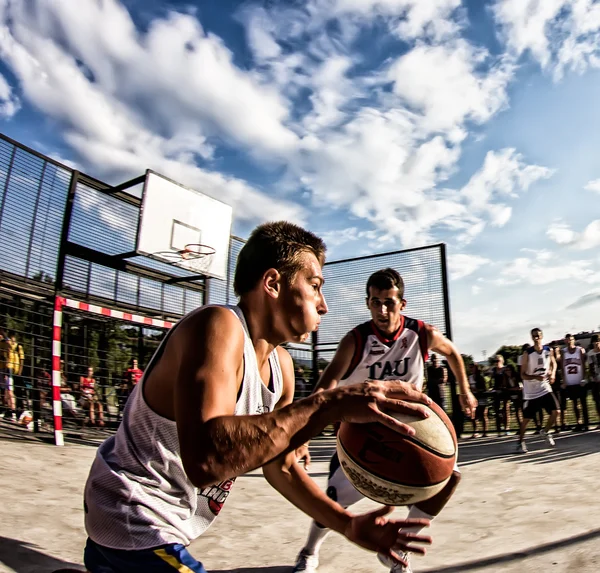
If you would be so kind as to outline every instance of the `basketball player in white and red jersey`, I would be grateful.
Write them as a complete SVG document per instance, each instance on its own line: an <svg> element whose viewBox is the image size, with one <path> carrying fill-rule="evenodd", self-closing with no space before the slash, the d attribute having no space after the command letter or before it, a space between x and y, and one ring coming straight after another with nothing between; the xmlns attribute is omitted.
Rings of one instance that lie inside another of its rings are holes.
<svg viewBox="0 0 600 573"><path fill-rule="evenodd" d="M592 395L598 416L600 419L600 336L597 334L593 334L591 338L592 349L587 353L588 371Z"/></svg>
<svg viewBox="0 0 600 573"><path fill-rule="evenodd" d="M262 466L267 481L301 510L366 549L383 552L390 559L399 559L398 550L425 551L413 543L430 543L429 537L407 535L401 527L429 525L426 520L394 521L385 518L391 508L384 507L363 515L354 515L326 496L297 462L296 449L328 425L342 419L357 422L380 422L398 431L413 435L413 430L384 413L383 409L403 411L427 417L419 402L430 403L429 399L411 386L369 381L323 392L292 403L294 388L294 370L290 354L279 345L287 341L300 342L316 329L327 308L322 292L325 245L318 237L288 222L269 223L256 228L239 254L233 286L240 298L238 306L208 306L193 311L174 326L161 344L127 402L119 430L99 447L88 478L84 496L85 523L88 537L84 558L89 573L154 573L180 571L206 573L204 567L184 549L211 525L225 502L238 476Z"/></svg>
<svg viewBox="0 0 600 573"><path fill-rule="evenodd" d="M469 417L473 417L478 403L470 389L462 358L455 346L439 331L430 325L401 314L407 304L404 298L404 283L398 272L390 267L371 274L366 286L366 302L371 314L371 320L356 327L346 334L341 341L331 362L323 373L315 392L325 391L370 379L410 383L419 392L423 387L424 367L430 349L445 356L460 388L460 400L462 408ZM341 469L337 455L333 455L330 466L327 494L343 507L349 507L365 497L353 487ZM317 570L319 550L329 530L316 520L311 525L307 541L297 557L294 572L312 573ZM439 494L410 508L408 516L430 520L440 512L452 495L460 480L460 473L456 467L448 484ZM393 563L384 555L378 554L380 561L391 568L391 572L412 572L406 552L403 556L404 563ZM406 532L420 533L421 526L406 528Z"/></svg>
<svg viewBox="0 0 600 573"><path fill-rule="evenodd" d="M562 351L561 363L563 374L563 382L561 386L563 390L563 401L560 406L566 410L566 402L569 398L573 405L576 422L575 431L587 431L589 428L589 419L587 403L587 392L585 376L586 365L585 354L585 350L575 345L575 337L571 334L566 334L565 337L566 348ZM580 407L582 416L580 419Z"/></svg>
<svg viewBox="0 0 600 573"><path fill-rule="evenodd" d="M560 407L551 387L555 379L556 363L552 349L548 346L542 344L543 334L540 328L533 328L530 333L534 344L525 350L522 356L521 367L521 374L523 382L523 419L520 426L517 448L518 453L528 453L524 438L527 426L539 411L545 410L549 416L545 428L540 432L551 446L555 445L553 438L548 432L553 426L560 412Z"/></svg>

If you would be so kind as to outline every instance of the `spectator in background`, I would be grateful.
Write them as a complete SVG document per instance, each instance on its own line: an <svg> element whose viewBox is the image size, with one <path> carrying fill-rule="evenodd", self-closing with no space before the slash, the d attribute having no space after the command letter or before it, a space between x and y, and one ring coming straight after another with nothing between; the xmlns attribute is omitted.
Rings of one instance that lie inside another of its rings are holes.
<svg viewBox="0 0 600 573"><path fill-rule="evenodd" d="M557 366L562 364L562 352L559 344L557 342L552 348L557 367L554 383L552 385L553 392L559 404L561 404L561 411L555 425L555 432L560 434L560 431L566 431L567 427L565 421L565 409L562 409L562 405L566 403L566 401L562 387L563 381L563 376L562 367Z"/></svg>
<svg viewBox="0 0 600 573"><path fill-rule="evenodd" d="M25 357L23 346L17 342L16 335L13 331L8 334L8 353L7 368L11 371L13 380L15 407L17 420L21 413L29 407L29 394L28 389L25 385L22 375Z"/></svg>
<svg viewBox="0 0 600 573"><path fill-rule="evenodd" d="M65 364L62 359L60 362L60 370L61 384L60 391L63 414L67 414L67 415L83 425L84 419L80 413L74 393L73 389L67 380L67 377L65 371Z"/></svg>
<svg viewBox="0 0 600 573"><path fill-rule="evenodd" d="M575 431L587 431L589 428L589 420L587 404L587 393L585 375L586 361L585 350L575 345L575 337L571 334L566 334L565 337L566 348L563 350L561 363L563 378L562 388L564 393L564 399L561 404L561 411L566 410L566 400L570 399L573 405L576 421ZM580 410L582 415L580 418Z"/></svg>
<svg viewBox="0 0 600 573"><path fill-rule="evenodd" d="M12 371L10 367L11 361L10 356L11 350L10 341L6 334L6 330L2 329L0 331L0 377L2 384L2 403L4 407L3 417L9 420L16 421L16 408L14 392L14 380Z"/></svg>
<svg viewBox="0 0 600 573"><path fill-rule="evenodd" d="M91 426L96 424L95 416L97 410L98 416L98 426L102 427L104 426L103 415L103 406L96 391L96 381L94 377L94 369L90 366L87 370L87 376L80 376L80 390L81 394L79 403L83 410L88 414Z"/></svg>
<svg viewBox="0 0 600 573"><path fill-rule="evenodd" d="M139 382L143 375L143 370L140 369L138 365L138 360L133 358L131 367L124 372L120 386L117 389L118 413L118 419L120 419L121 415L129 396L133 389Z"/></svg>
<svg viewBox="0 0 600 573"><path fill-rule="evenodd" d="M513 364L510 364L505 367L505 372L507 376L507 408L510 415L510 404L512 404L515 414L519 428L522 421L522 383L520 373Z"/></svg>
<svg viewBox="0 0 600 573"><path fill-rule="evenodd" d="M591 350L587 353L588 371L592 395L598 416L600 419L600 337L598 334L594 334L591 339L592 346Z"/></svg>
<svg viewBox="0 0 600 573"><path fill-rule="evenodd" d="M481 421L483 433L483 437L487 437L488 423L488 418L487 414L488 408L487 385L484 377L481 373L478 365L473 362L470 367L469 383L471 390L478 402L476 410L476 415L470 420L473 427L473 438L479 437L477 430L477 421Z"/></svg>
<svg viewBox="0 0 600 573"><path fill-rule="evenodd" d="M504 357L499 354L494 357L494 365L490 371L491 382L494 393L494 405L496 424L496 429L498 436L509 434L510 421L509 398L509 385L508 376L505 370Z"/></svg>
<svg viewBox="0 0 600 573"><path fill-rule="evenodd" d="M448 380L448 372L446 368L439 364L439 360L437 354L432 354L430 366L427 369L427 393L430 398L444 410L446 410L446 402L445 398L446 390L446 384Z"/></svg>

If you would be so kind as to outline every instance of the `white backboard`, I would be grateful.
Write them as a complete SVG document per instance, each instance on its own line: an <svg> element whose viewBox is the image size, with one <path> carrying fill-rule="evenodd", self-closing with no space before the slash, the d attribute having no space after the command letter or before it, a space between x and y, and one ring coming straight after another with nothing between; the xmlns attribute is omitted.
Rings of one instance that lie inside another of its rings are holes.
<svg viewBox="0 0 600 573"><path fill-rule="evenodd" d="M232 210L230 206L194 190L187 188L151 171L147 171L143 192L141 213L137 245L137 253L173 264L173 254L191 244L203 244L215 250L214 255L177 262L178 266L192 272L222 279L226 278L232 218Z"/></svg>

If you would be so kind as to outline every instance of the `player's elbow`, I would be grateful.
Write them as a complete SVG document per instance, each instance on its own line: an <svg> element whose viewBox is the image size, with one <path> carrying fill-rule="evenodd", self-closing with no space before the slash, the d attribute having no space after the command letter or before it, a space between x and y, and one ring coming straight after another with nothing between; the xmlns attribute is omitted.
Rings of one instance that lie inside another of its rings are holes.
<svg viewBox="0 0 600 573"><path fill-rule="evenodd" d="M189 480L196 488L201 489L221 482L232 477L229 475L225 475L225 472L219 471L219 466L211 460L207 459L203 460L184 461L183 463L184 469Z"/></svg>

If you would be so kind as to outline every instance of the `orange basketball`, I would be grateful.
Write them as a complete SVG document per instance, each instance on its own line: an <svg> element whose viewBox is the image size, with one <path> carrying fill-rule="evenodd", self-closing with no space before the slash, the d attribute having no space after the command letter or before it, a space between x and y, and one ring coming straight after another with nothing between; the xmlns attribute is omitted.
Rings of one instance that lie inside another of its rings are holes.
<svg viewBox="0 0 600 573"><path fill-rule="evenodd" d="M457 439L452 423L445 413L436 403L428 407L430 416L424 419L404 414L390 412L396 419L413 427L417 433L410 437L399 433L381 424L359 424L342 422L337 437L337 451L342 469L355 488L368 498L387 505L404 505L413 504L430 498L443 489L452 474L457 458Z"/></svg>

